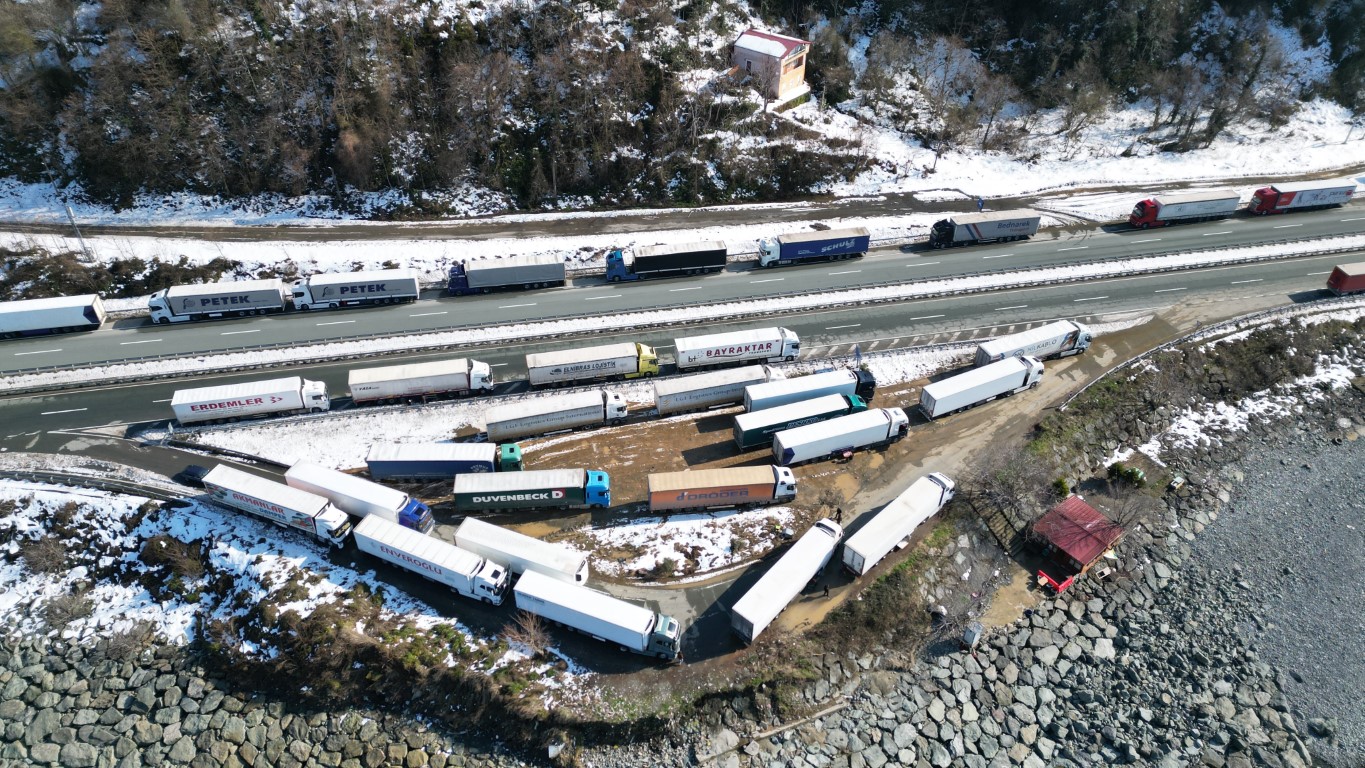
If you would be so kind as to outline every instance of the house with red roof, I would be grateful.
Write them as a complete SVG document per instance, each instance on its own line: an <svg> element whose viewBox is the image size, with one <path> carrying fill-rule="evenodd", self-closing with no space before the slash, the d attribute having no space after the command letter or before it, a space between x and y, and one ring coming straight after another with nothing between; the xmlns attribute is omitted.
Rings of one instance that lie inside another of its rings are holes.
<svg viewBox="0 0 1365 768"><path fill-rule="evenodd" d="M774 101L785 102L810 92L804 80L806 60L811 45L810 41L751 28L740 35L733 45L731 65L738 76L750 78L756 89L766 98Z"/></svg>
<svg viewBox="0 0 1365 768"><path fill-rule="evenodd" d="M1055 506L1031 525L1034 538L1043 545L1046 558L1038 573L1038 584L1061 594L1116 545L1126 531L1122 526L1110 520L1074 493Z"/></svg>

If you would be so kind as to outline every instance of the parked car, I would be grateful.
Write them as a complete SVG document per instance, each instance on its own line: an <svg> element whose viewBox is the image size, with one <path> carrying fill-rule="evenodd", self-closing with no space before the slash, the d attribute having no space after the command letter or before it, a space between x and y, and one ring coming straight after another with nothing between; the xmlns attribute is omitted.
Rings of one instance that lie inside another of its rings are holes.
<svg viewBox="0 0 1365 768"><path fill-rule="evenodd" d="M198 465L188 465L171 478L174 482L191 487L198 488L204 488L203 478L210 472L208 468Z"/></svg>

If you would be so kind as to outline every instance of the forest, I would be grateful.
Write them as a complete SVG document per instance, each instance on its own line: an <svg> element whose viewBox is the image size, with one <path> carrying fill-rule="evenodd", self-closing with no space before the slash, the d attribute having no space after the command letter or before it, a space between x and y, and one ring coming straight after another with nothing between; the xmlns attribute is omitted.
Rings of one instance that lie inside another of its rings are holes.
<svg viewBox="0 0 1365 768"><path fill-rule="evenodd" d="M1365 0L1150 0L1146 2L951 0L759 0L747 6L728 0L535 0L469 0L459 6L410 0L102 0L0 0L0 176L76 185L94 201L124 208L139 194L186 192L232 198L326 194L343 210L351 193L396 190L401 201L388 215L418 216L442 211L442 191L461 185L497 191L514 207L535 208L584 197L596 205L640 205L787 199L820 192L833 180L850 178L874 159L858 137L829 139L767 111L754 89L725 75L729 43L752 23L812 39L807 74L816 103L900 133L940 153L968 148L1027 156L1038 114L1048 110L1065 136L1077 135L1119 106L1145 104L1162 150L1181 151L1205 145L1242 119L1284 122L1303 100L1321 96L1365 112ZM1330 74L1307 83L1289 77L1294 49L1321 48Z"/></svg>

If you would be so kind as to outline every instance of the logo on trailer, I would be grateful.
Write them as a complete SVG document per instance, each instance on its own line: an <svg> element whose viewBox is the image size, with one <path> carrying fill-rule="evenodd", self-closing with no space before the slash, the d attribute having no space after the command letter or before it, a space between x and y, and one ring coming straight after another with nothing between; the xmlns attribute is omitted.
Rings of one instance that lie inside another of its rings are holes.
<svg viewBox="0 0 1365 768"><path fill-rule="evenodd" d="M222 409L244 407L263 404L263 398L257 397L255 398L249 398L215 402L216 403L195 404L190 407L191 412L196 412L218 410ZM282 398L272 396L272 403L280 402Z"/></svg>
<svg viewBox="0 0 1365 768"><path fill-rule="evenodd" d="M199 307L205 307L236 306L253 304L251 294L239 294L241 295L203 297L199 299Z"/></svg>
<svg viewBox="0 0 1365 768"><path fill-rule="evenodd" d="M556 490L498 494L478 495L471 496L471 503L496 503L530 501L540 501L559 500L565 498L566 494L561 488Z"/></svg>
<svg viewBox="0 0 1365 768"><path fill-rule="evenodd" d="M772 341L762 342L738 345L734 345L707 349L704 357L709 358L715 358L730 357L740 355L752 355L771 352L777 344Z"/></svg>
<svg viewBox="0 0 1365 768"><path fill-rule="evenodd" d="M675 501L695 501L717 499L724 499L747 498L749 494L748 488L744 489L729 489L710 491L683 491L678 494Z"/></svg>

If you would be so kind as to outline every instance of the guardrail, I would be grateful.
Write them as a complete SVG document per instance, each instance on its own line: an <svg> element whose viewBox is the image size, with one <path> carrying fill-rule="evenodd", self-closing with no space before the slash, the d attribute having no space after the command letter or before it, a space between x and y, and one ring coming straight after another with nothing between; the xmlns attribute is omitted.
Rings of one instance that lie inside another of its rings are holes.
<svg viewBox="0 0 1365 768"><path fill-rule="evenodd" d="M885 281L832 292L816 289L789 294L782 298L790 299L819 295L827 298L820 307L827 308L883 304L930 296L953 296L1079 282L1097 278L1093 274L1030 280L1028 276L1063 267L1089 265L1095 263L1072 261L1016 271L1022 279L1007 283L962 288L917 296L892 296L880 298L839 298L844 294L895 287L914 286L915 282ZM325 352L310 355L305 352L309 347L293 342L215 349L198 352L193 356L210 356L294 348L300 350L300 355L281 361L263 361L214 367L213 372L232 372L290 365L311 364L435 350L450 347L450 342L430 342L381 351ZM94 383L149 381L184 377L201 371L170 371L172 372L108 376L64 384L37 384L25 387L0 388L4 393L15 394L82 388ZM407 333L374 333L338 337L310 345L316 347L382 338L407 339L489 327L478 322ZM92 362L74 366L45 366L13 370L4 377L179 359L186 355L168 354ZM632 323L635 328L673 327L765 316L782 317L800 310L766 311L742 311L688 321L661 321ZM1220 260L1217 264L1240 264L1361 251L1361 247L1353 245L1321 249L1289 256L1274 254ZM1112 272L1100 277L1111 278L1182 271L1198 268L1203 265L1140 266ZM704 302L682 302L659 306L626 315L650 313L703 306L746 303L742 300L729 299ZM512 344L564 334L540 334L460 342L462 347ZM1130 260L1142 262L1178 254L1197 254L1222 248L1179 250ZM934 282L1010 272L1010 269L989 272L967 272L933 278ZM534 321L537 325L582 318L580 314L552 316ZM1257 243L1256 247L1313 241L1298 238ZM571 331L575 337L616 331L608 328Z"/></svg>
<svg viewBox="0 0 1365 768"><path fill-rule="evenodd" d="M70 485L92 489L147 497L165 501L181 499L185 496L157 486L134 482L53 470L22 470L0 469L0 478L60 485Z"/></svg>

